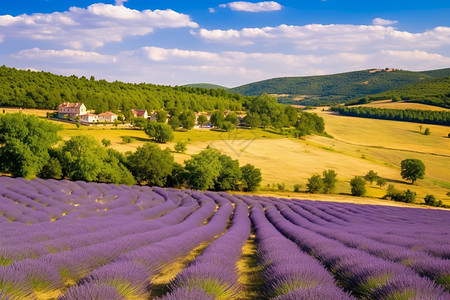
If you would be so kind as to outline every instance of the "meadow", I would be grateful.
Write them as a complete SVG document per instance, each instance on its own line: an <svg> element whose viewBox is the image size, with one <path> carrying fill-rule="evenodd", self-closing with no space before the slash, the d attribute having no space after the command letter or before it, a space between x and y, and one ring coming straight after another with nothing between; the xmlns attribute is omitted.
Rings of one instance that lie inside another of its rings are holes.
<svg viewBox="0 0 450 300"><path fill-rule="evenodd" d="M182 190L120 185L35 179L30 181L19 178L0 177L0 299L53 299L64 300L87 299L166 299L204 300L209 299L309 299L450 299L450 263L449 211L428 209L342 203Z"/></svg>
<svg viewBox="0 0 450 300"><path fill-rule="evenodd" d="M422 132L425 127L431 128L431 135L423 135L418 123L392 121L341 116L332 112L318 108L313 111L319 114L324 119L327 131L333 138L313 135L302 139L297 139L280 134L272 130L258 130L237 129L229 133L205 129L195 129L185 132L176 130L174 142L159 145L173 149L176 142L181 141L188 142L186 153L173 153L176 161L181 163L210 146L219 150L244 164L249 163L261 169L263 176L263 180L259 193L264 194L275 193L284 197L301 197L311 199L324 199L315 195L293 193L294 185L300 184L302 192L306 191L307 179L314 174L321 174L323 170L332 169L339 175L335 194L324 196L327 200L350 201L354 198L345 197L350 194L350 180L355 176L364 176L369 170L373 170L386 179L388 184L393 184L400 190L411 189L417 193L417 202L421 203L427 194L432 194L450 206L450 174L447 169L450 164L450 140L447 136L449 132L449 127L436 125L423 125ZM111 141L111 147L122 152L131 151L151 140L144 131L120 126L116 129L113 125L82 126L78 129L72 124L57 122L64 128L60 133L64 140L76 135L93 135L99 142L104 138ZM406 158L416 158L422 160L426 167L426 177L413 185L400 177L400 162ZM385 195L387 186L379 187L375 183L367 185L367 195L371 202ZM45 112L26 109L21 111L45 116ZM122 143L123 136L129 136L134 140L130 143ZM284 185L284 190L278 190L278 184ZM363 204L367 198L358 198Z"/></svg>

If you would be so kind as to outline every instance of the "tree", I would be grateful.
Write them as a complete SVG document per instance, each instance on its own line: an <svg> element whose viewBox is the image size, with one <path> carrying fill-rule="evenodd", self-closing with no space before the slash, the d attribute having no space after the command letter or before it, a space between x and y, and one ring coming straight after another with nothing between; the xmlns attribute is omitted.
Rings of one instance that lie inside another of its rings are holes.
<svg viewBox="0 0 450 300"><path fill-rule="evenodd" d="M166 123L167 117L167 112L164 110L160 110L156 112L156 121L159 123Z"/></svg>
<svg viewBox="0 0 450 300"><path fill-rule="evenodd" d="M385 184L386 186L386 179L381 177L378 177L377 180L377 184L380 188L384 186Z"/></svg>
<svg viewBox="0 0 450 300"><path fill-rule="evenodd" d="M211 116L210 121L211 125L216 126L214 127L220 128L222 123L224 122L224 115L223 111L214 111Z"/></svg>
<svg viewBox="0 0 450 300"><path fill-rule="evenodd" d="M129 136L123 136L122 139L122 143L126 144L129 143L130 143L134 140Z"/></svg>
<svg viewBox="0 0 450 300"><path fill-rule="evenodd" d="M220 128L227 132L228 132L235 129L235 125L232 123L228 121L223 121L220 127Z"/></svg>
<svg viewBox="0 0 450 300"><path fill-rule="evenodd" d="M215 189L218 190L238 190L240 181L242 176L242 172L239 166L238 160L233 160L230 156L224 155L220 155L219 159L221 166L220 174L216 180Z"/></svg>
<svg viewBox="0 0 450 300"><path fill-rule="evenodd" d="M62 176L62 170L61 165L59 161L56 157L51 157L49 161L47 163L41 170L38 175L39 178L48 179L60 179Z"/></svg>
<svg viewBox="0 0 450 300"><path fill-rule="evenodd" d="M168 148L164 150L160 149L160 147L151 143L147 143L142 146L138 147L135 152L128 156L128 160L130 168L137 181L142 184L145 184L149 186L164 186L168 177L172 172L174 164L174 160Z"/></svg>
<svg viewBox="0 0 450 300"><path fill-rule="evenodd" d="M154 121L149 121L146 126L144 130L146 134L150 137L154 138L155 141L161 143L165 143L169 141L173 140L174 136L172 130L170 126L166 124L158 123Z"/></svg>
<svg viewBox="0 0 450 300"><path fill-rule="evenodd" d="M187 147L186 148L187 142L181 141L180 141L175 144L174 148L177 153L184 153L186 151Z"/></svg>
<svg viewBox="0 0 450 300"><path fill-rule="evenodd" d="M204 115L199 115L197 119L197 123L201 128L208 123L208 120L206 116Z"/></svg>
<svg viewBox="0 0 450 300"><path fill-rule="evenodd" d="M401 162L401 175L403 179L409 180L413 181L412 182L413 185L417 179L423 179L425 174L425 166L421 160L417 159L406 159L402 161Z"/></svg>
<svg viewBox="0 0 450 300"><path fill-rule="evenodd" d="M224 121L230 122L231 123L236 126L237 125L239 124L239 119L237 115L233 112L230 113L226 116Z"/></svg>
<svg viewBox="0 0 450 300"><path fill-rule="evenodd" d="M255 113L251 113L249 112L244 118L244 122L246 125L247 126L253 129L258 127L261 126L261 119L259 115Z"/></svg>
<svg viewBox="0 0 450 300"><path fill-rule="evenodd" d="M187 178L188 184L192 186L192 188L202 190L212 189L217 179L220 174L222 167L220 160L220 152L212 148L208 147L208 148L202 151L198 154L192 155L192 159L185 161L185 168L188 172Z"/></svg>
<svg viewBox="0 0 450 300"><path fill-rule="evenodd" d="M376 180L378 178L378 174L375 171L371 170L364 176L364 178L365 180L370 182L371 185L375 179Z"/></svg>
<svg viewBox="0 0 450 300"><path fill-rule="evenodd" d="M110 140L103 138L101 142L102 142L103 146L107 147L111 146L111 140Z"/></svg>
<svg viewBox="0 0 450 300"><path fill-rule="evenodd" d="M437 200L434 195L430 194L427 194L424 199L426 205L434 206L438 207L443 206L441 200Z"/></svg>
<svg viewBox="0 0 450 300"><path fill-rule="evenodd" d="M145 128L147 120L142 118L136 118L132 119L133 126L138 128L141 129Z"/></svg>
<svg viewBox="0 0 450 300"><path fill-rule="evenodd" d="M33 115L25 115L21 113L15 114L6 114L0 116L0 170L6 173L10 173L14 177L18 177L31 178L37 175L48 162L50 158L49 149L61 139L58 135L58 131L61 130L61 126L52 123L48 121L42 120Z"/></svg>
<svg viewBox="0 0 450 300"><path fill-rule="evenodd" d="M173 130L175 130L179 128L181 124L179 119L178 116L174 115L169 119L168 123L172 129Z"/></svg>
<svg viewBox="0 0 450 300"><path fill-rule="evenodd" d="M426 128L425 129L423 134L426 135L431 135L431 132L429 128L428 127Z"/></svg>
<svg viewBox="0 0 450 300"><path fill-rule="evenodd" d="M245 191L254 191L259 187L262 180L262 176L261 171L259 168L257 168L250 164L246 164L245 166L241 167L242 175L242 181L243 187Z"/></svg>
<svg viewBox="0 0 450 300"><path fill-rule="evenodd" d="M355 176L350 182L351 188L351 194L354 196L364 196L366 192L366 186L365 188L366 182L363 177L359 176Z"/></svg>
<svg viewBox="0 0 450 300"><path fill-rule="evenodd" d="M134 180L132 175L129 170L125 167L125 159L122 154L115 150L111 149L107 149L99 144L93 136L74 136L63 144L59 150L61 158L60 161L64 174L72 180L95 181L120 184L133 184Z"/></svg>
<svg viewBox="0 0 450 300"><path fill-rule="evenodd" d="M195 124L195 115L193 111L191 110L186 110L182 112L178 117L181 125L184 129L189 130L193 128Z"/></svg>
<svg viewBox="0 0 450 300"><path fill-rule="evenodd" d="M323 189L325 194L327 194L331 193L335 190L335 186L337 181L337 175L335 171L330 169L331 170L327 170L323 171Z"/></svg>
<svg viewBox="0 0 450 300"><path fill-rule="evenodd" d="M323 189L324 184L321 176L317 174L313 175L308 179L307 185L307 189L309 193L320 193Z"/></svg>

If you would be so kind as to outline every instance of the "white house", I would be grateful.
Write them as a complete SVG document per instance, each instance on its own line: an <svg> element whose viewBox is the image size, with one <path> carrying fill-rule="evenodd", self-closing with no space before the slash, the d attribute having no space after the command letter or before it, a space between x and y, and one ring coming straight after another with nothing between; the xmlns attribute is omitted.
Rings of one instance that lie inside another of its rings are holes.
<svg viewBox="0 0 450 300"><path fill-rule="evenodd" d="M148 114L147 110L138 110L132 109L131 111L134 117L136 118L140 117L138 118L143 118L147 119L148 118Z"/></svg>
<svg viewBox="0 0 450 300"><path fill-rule="evenodd" d="M72 118L75 117L84 115L87 113L86 106L82 103L76 103L64 102L58 106L58 111L59 117L65 117L66 115Z"/></svg>
<svg viewBox="0 0 450 300"><path fill-rule="evenodd" d="M110 112L104 112L106 113L102 113L98 114L98 121L101 122L110 122L110 123L114 122L118 118L117 114Z"/></svg>
<svg viewBox="0 0 450 300"><path fill-rule="evenodd" d="M90 123L94 123L98 122L98 115L90 113L86 113L88 114L81 115L81 121L83 122Z"/></svg>

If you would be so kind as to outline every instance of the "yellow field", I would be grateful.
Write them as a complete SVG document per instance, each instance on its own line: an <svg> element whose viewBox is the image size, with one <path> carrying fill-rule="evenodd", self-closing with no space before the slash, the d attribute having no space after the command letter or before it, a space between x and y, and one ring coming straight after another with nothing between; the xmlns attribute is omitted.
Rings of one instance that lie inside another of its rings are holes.
<svg viewBox="0 0 450 300"><path fill-rule="evenodd" d="M429 105L418 103L406 102L404 101L394 102L391 100L382 100L378 101L375 101L370 103L359 105L350 106L352 107L362 106L364 107L385 108L390 109L412 109L421 110L444 111L450 111L450 109Z"/></svg>
<svg viewBox="0 0 450 300"><path fill-rule="evenodd" d="M415 123L348 117L338 115L334 113L318 109L314 111L324 118L327 132L335 137L333 139L317 136L310 136L305 140L290 138L268 131L239 129L229 133L198 129L185 132L175 132L175 141L160 146L163 148L168 147L172 149L176 141L189 141L185 154L174 153L175 160L181 164L192 155L204 150L207 146L211 146L232 157L239 160L241 165L248 163L262 169L263 181L260 193L275 193L272 184L284 183L287 191L279 194L285 196L322 200L363 202L372 204L382 200L345 196L350 193L349 180L356 175L364 176L370 169L376 171L379 176L387 178L388 184L394 184L400 190L410 189L417 192L417 201L421 202L426 194L432 194L450 206L450 197L445 194L450 191L450 139L446 137L450 131L450 127L434 125L422 125L431 129L431 135L426 136L419 133L419 124ZM79 130L72 124L55 122L64 126L61 134L65 140L72 136L81 134L92 135L100 142L103 138L111 140L112 147L122 152L133 151L139 146L150 140L143 131L124 127L104 126L81 126ZM306 190L307 179L313 174L320 174L328 168L336 171L339 179L336 192L344 195L321 196L292 193L294 184L302 184L301 190ZM400 177L400 161L407 158L417 158L422 160L426 167L426 178L412 185ZM385 194L386 187L380 188L374 184L368 186L368 196L379 198ZM122 136L130 136L135 140L129 144L122 144ZM40 111L41 116L46 114Z"/></svg>

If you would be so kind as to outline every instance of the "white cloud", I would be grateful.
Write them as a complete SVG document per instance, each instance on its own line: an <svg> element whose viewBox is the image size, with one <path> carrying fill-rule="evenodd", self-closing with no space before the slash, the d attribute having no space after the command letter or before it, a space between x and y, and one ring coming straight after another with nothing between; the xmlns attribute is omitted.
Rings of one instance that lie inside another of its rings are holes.
<svg viewBox="0 0 450 300"><path fill-rule="evenodd" d="M208 9L209 13L214 13L217 11L213 8L211 7Z"/></svg>
<svg viewBox="0 0 450 300"><path fill-rule="evenodd" d="M186 27L195 28L199 26L187 15L178 13L172 10L147 10L139 11L120 6L98 3L85 8L71 7L69 11L44 14L21 15L14 17L7 15L0 16L0 29L4 34L4 41L9 38L16 39L50 41L55 44L60 44L74 48L80 49L87 46L93 48L100 47L109 42L119 42L128 36L141 36L149 34L158 28L175 28Z"/></svg>
<svg viewBox="0 0 450 300"><path fill-rule="evenodd" d="M42 50L38 48L31 49L23 50L12 56L19 59L26 59L36 61L50 61L54 63L67 63L71 64L78 63L99 63L103 64L108 63L114 63L118 60L113 56L109 55L105 55L94 52L89 52L78 50L65 49L63 50Z"/></svg>
<svg viewBox="0 0 450 300"><path fill-rule="evenodd" d="M281 25L276 27L250 28L244 28L240 30L231 29L227 30L208 30L203 28L192 32L204 40L209 42L222 43L233 45L263 45L266 49L272 47L276 50L279 45L290 44L300 51L353 51L351 52L360 51L364 52L388 48L397 50L424 49L436 48L450 45L450 27L439 27L420 33L412 33L405 31L396 30L396 28L377 25L347 25L333 24L329 25L313 24L302 26Z"/></svg>
<svg viewBox="0 0 450 300"><path fill-rule="evenodd" d="M380 18L376 18L372 20L372 24L375 25L387 26L396 24L399 22L396 20L389 20Z"/></svg>
<svg viewBox="0 0 450 300"><path fill-rule="evenodd" d="M115 4L119 6L123 6L124 3L129 1L127 0L116 0L115 3Z"/></svg>
<svg viewBox="0 0 450 300"><path fill-rule="evenodd" d="M218 7L225 8L227 7L235 11L254 12L258 12L277 11L282 9L282 6L278 3L274 1L266 1L254 3L250 2L242 1L238 1L234 2L231 2L226 4L222 4Z"/></svg>

